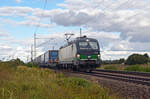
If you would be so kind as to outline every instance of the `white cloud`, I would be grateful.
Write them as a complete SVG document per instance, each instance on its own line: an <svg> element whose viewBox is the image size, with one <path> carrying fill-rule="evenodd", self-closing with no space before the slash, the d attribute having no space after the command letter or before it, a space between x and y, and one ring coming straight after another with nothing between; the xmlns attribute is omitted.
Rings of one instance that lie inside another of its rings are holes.
<svg viewBox="0 0 150 99"><path fill-rule="evenodd" d="M60 25L69 26L80 26L80 25L88 27L93 28L93 30L103 31L114 32L120 32L123 39L128 39L129 37L131 38L130 41L133 42L149 42L148 36L149 38L149 33L150 29L147 27L150 27L149 20L150 22L149 16L150 18L149 10L148 10L150 7L149 5L150 1L142 0L117 0L118 1L110 0L89 0L85 1L81 0L65 0L65 3L61 4L58 5L60 6L70 10L67 12L61 12L58 14L53 14L53 16L52 21L53 21ZM68 19L67 22L65 21L60 20L63 19ZM95 14L89 14L93 12L94 10ZM137 38L141 35L143 36L141 38ZM82 17L81 15L82 12Z"/></svg>
<svg viewBox="0 0 150 99"><path fill-rule="evenodd" d="M18 3L24 2L21 0L16 0L17 4Z"/></svg>
<svg viewBox="0 0 150 99"><path fill-rule="evenodd" d="M30 39L26 39L20 40L16 39L9 33L5 30L4 29L0 29L0 42L1 40L0 45L0 61L1 59L5 60L9 60L14 58L18 58L18 57L25 61L26 61L26 57L30 55L30 46L32 43L33 42L31 38Z"/></svg>
<svg viewBox="0 0 150 99"><path fill-rule="evenodd" d="M18 16L22 16L22 17L26 16L31 13L32 13L33 9L34 8L26 7L9 7L5 6L7 7L0 7L0 16L12 16L10 17Z"/></svg>
<svg viewBox="0 0 150 99"><path fill-rule="evenodd" d="M0 31L0 38L4 37L8 37L10 35L6 33L1 33Z"/></svg>
<svg viewBox="0 0 150 99"><path fill-rule="evenodd" d="M19 25L32 26L44 27L45 28L54 27L55 25L56 24L44 23L40 23L39 21L35 22L37 21L30 21L32 20L28 21L30 20L26 21L18 22L15 24Z"/></svg>

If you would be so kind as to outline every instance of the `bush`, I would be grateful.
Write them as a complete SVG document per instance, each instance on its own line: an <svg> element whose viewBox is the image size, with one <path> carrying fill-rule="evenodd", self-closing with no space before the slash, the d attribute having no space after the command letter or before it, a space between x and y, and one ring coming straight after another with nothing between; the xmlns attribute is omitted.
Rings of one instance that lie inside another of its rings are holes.
<svg viewBox="0 0 150 99"><path fill-rule="evenodd" d="M9 61L2 61L0 62L0 66L7 66L12 67L16 67L20 65L24 65L24 62L22 61L18 58L17 59L13 59Z"/></svg>
<svg viewBox="0 0 150 99"><path fill-rule="evenodd" d="M103 59L102 64L122 64L126 61L124 60L126 59L122 58L118 60L104 60Z"/></svg>
<svg viewBox="0 0 150 99"><path fill-rule="evenodd" d="M125 60L126 59L122 58L120 59L119 60L119 64L123 64L125 61Z"/></svg>
<svg viewBox="0 0 150 99"><path fill-rule="evenodd" d="M37 64L33 63L29 62L30 63L26 63L25 66L32 67L41 67Z"/></svg>
<svg viewBox="0 0 150 99"><path fill-rule="evenodd" d="M146 55L145 57L145 53L144 55L137 54L133 54L129 56L125 63L125 64L129 65L142 64L147 64L149 59Z"/></svg>

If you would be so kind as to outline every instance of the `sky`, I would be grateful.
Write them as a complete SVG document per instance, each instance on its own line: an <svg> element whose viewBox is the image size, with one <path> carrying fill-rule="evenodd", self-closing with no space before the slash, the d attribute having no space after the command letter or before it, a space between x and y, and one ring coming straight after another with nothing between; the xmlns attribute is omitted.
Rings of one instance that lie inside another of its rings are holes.
<svg viewBox="0 0 150 99"><path fill-rule="evenodd" d="M82 27L82 34L97 39L101 48L101 56L103 60L126 58L133 53L137 53L141 54L148 53L150 56L150 38L149 40L150 34L150 0L1 0L0 7L0 60L7 60L15 58L19 58L25 61L30 60L31 54L31 46L33 43L34 32L37 34L37 42L37 56L52 48L59 49L59 47L66 43L64 33L72 33L76 34L71 38L73 39L79 36L79 31ZM43 39L48 38L50 39Z"/></svg>

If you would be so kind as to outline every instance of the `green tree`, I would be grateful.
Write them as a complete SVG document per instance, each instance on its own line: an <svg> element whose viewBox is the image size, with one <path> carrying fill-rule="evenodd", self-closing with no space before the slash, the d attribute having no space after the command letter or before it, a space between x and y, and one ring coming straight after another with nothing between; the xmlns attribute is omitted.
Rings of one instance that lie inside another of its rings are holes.
<svg viewBox="0 0 150 99"><path fill-rule="evenodd" d="M126 61L125 64L129 65L142 64L147 64L149 59L149 58L144 55L137 54L133 54L129 56Z"/></svg>
<svg viewBox="0 0 150 99"><path fill-rule="evenodd" d="M146 53L143 55L148 58L149 58L148 54Z"/></svg>
<svg viewBox="0 0 150 99"><path fill-rule="evenodd" d="M9 63L15 65L13 66L24 65L24 62L22 61L18 58L17 59L13 59L9 61Z"/></svg>
<svg viewBox="0 0 150 99"><path fill-rule="evenodd" d="M120 59L119 60L119 64L121 64L125 62L125 60L126 59L122 58Z"/></svg>

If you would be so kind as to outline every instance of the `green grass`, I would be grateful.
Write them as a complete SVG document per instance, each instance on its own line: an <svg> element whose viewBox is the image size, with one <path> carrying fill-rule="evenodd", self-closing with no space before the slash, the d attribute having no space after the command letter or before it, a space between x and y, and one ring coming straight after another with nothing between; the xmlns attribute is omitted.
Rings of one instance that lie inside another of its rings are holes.
<svg viewBox="0 0 150 99"><path fill-rule="evenodd" d="M115 66L105 66L104 69L109 70L117 70L119 69Z"/></svg>
<svg viewBox="0 0 150 99"><path fill-rule="evenodd" d="M24 64L25 66L30 67L34 67L38 68L41 67L37 64L29 62L29 63Z"/></svg>
<svg viewBox="0 0 150 99"><path fill-rule="evenodd" d="M131 71L144 72L150 72L150 67L146 67L138 65L133 65L135 66L129 66L124 69L127 71Z"/></svg>
<svg viewBox="0 0 150 99"><path fill-rule="evenodd" d="M114 64L110 64L112 65L105 65L99 69L115 70L119 70L130 71L145 72L150 72L150 65L149 64L135 65L126 65L116 64L118 65Z"/></svg>
<svg viewBox="0 0 150 99"><path fill-rule="evenodd" d="M119 99L122 97L118 97L115 93L110 92L109 89L102 87L96 84L94 84L84 79L72 77L66 77L61 73L57 74L55 73L51 70L47 69L43 69L32 67L18 66L14 68L13 68L9 66L0 65L0 95L1 99Z"/></svg>

